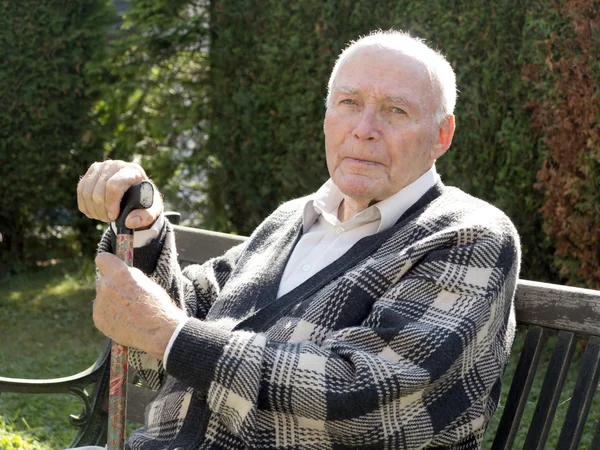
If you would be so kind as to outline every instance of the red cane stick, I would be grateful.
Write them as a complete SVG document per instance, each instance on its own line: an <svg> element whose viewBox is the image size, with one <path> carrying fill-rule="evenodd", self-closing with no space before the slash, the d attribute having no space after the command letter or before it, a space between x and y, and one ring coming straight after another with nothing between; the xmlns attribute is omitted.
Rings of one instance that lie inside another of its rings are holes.
<svg viewBox="0 0 600 450"><path fill-rule="evenodd" d="M113 342L111 352L109 399L107 446L108 450L123 450L125 446L125 429L127 398L128 356L129 348ZM152 206L154 193L153 186L150 182L144 181L129 188L121 202L119 216L115 222L117 229L116 255L129 266L133 266L133 231L125 226L125 220L129 213L135 209L148 208Z"/></svg>

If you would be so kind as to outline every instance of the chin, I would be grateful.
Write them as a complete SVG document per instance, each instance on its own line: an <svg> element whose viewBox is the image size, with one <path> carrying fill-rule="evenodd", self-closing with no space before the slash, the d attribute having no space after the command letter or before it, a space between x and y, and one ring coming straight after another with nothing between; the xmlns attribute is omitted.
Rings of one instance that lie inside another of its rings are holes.
<svg viewBox="0 0 600 450"><path fill-rule="evenodd" d="M371 199L375 197L375 190L371 185L367 183L345 182L339 183L334 180L334 182L340 190L345 196L357 199Z"/></svg>

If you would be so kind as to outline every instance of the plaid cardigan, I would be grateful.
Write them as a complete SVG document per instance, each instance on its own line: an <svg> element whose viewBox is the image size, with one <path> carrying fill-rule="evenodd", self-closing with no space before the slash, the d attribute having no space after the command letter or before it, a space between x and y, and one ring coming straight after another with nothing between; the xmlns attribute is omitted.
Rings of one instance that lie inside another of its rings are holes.
<svg viewBox="0 0 600 450"><path fill-rule="evenodd" d="M345 255L284 296L276 299L279 282L288 258L301 233L302 199L286 202L267 218L246 242L201 265L179 269L173 231L168 223L159 239L135 252L135 264L166 289L190 317L171 348L166 369L160 362L132 348L131 362L152 387L160 389L156 399L146 408L146 426L132 433L128 443L130 449L361 449L480 449L486 424L497 407L503 371L510 352L515 326L513 299L519 268L519 238L510 220L496 208L457 189L438 183L410 208L392 228L360 240ZM108 231L101 242L100 251L112 251L114 236Z"/></svg>

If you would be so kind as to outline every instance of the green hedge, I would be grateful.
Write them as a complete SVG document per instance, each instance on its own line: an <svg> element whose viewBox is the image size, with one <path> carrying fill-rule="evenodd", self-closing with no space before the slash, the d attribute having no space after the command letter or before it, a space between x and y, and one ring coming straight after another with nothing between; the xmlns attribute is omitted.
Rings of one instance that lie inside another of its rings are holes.
<svg viewBox="0 0 600 450"><path fill-rule="evenodd" d="M0 209L0 232L4 238L0 255L0 272L45 257L34 244L51 226L76 224L75 187L79 177L93 160L101 158L102 152L87 144L91 122L89 113L93 101L98 95L97 67L92 64L101 62L106 44L106 27L115 18L106 0L43 1L31 0L11 0L0 3L0 47L1 51L0 78L0 190L3 205Z"/></svg>
<svg viewBox="0 0 600 450"><path fill-rule="evenodd" d="M532 81L523 76L524 67L536 66L540 72L549 70L536 42L572 26L551 3L545 4L516 0L485 2L456 1L449 4L430 1L343 1L299 0L292 3L269 0L214 0L211 15L212 120L209 147L216 162L209 167L209 222L214 228L248 233L276 206L287 199L314 191L326 178L322 126L327 79L336 57L347 41L376 28L408 30L441 49L455 68L460 95L456 110L457 130L451 151L437 162L444 183L458 186L497 205L511 217L521 233L523 248L523 278L560 282L554 255L556 236L543 232L544 217L540 211L545 202L545 192L537 187L537 175L547 156L543 130L531 124L532 100L543 90L552 101L552 86L543 79ZM565 48L562 57L572 60L577 49ZM587 208L591 207L591 197L587 197ZM578 281L564 273L571 282Z"/></svg>
<svg viewBox="0 0 600 450"><path fill-rule="evenodd" d="M206 89L208 82L208 65L205 61L208 44L207 13L200 7L202 2L187 0L133 0L129 5L121 32L111 42L112 46L109 58L103 72L104 89L102 99L94 106L94 139L104 147L105 156L114 159L135 160L143 165L147 173L160 188L170 208L184 212L189 225L200 225L198 206L199 192L196 167L206 159L201 156L206 133L205 124L208 115Z"/></svg>
<svg viewBox="0 0 600 450"><path fill-rule="evenodd" d="M282 201L314 191L327 178L322 129L326 83L336 57L348 41L375 28L408 30L443 50L455 68L460 92L456 112L458 128L451 150L437 164L443 180L497 205L513 219L522 237L524 278L600 287L598 184L600 176L599 96L600 76L600 33L598 0L574 0L550 3L512 0L501 2L366 1L299 0L294 2L235 0L133 0L126 21L127 31L111 41L110 59L105 58L104 26L111 17L105 0L80 0L72 2L3 2L0 18L0 46L4 50L0 76L2 108L0 115L0 193L11 200L0 211L0 233L4 234L3 255L26 255L35 251L29 238L75 217L74 185L91 161L105 157L130 159L138 155L173 207L193 216L195 225L247 234ZM81 217L77 226L82 229L91 224Z"/></svg>
<svg viewBox="0 0 600 450"><path fill-rule="evenodd" d="M544 193L543 215L545 232L557 240L553 264L570 283L600 289L600 59L600 2L596 0L573 0L559 3L552 9L538 8L536 16L540 18L531 24L531 41L539 64L524 65L522 74L532 88L532 97L528 105L532 113L532 123L549 151L538 176L539 184ZM552 24L552 32L548 33L549 24Z"/></svg>

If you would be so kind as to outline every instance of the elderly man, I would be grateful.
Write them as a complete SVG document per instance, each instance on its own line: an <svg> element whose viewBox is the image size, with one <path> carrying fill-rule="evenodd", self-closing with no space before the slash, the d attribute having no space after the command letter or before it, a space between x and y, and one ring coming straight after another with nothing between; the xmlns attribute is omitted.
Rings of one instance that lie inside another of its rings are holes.
<svg viewBox="0 0 600 450"><path fill-rule="evenodd" d="M116 238L111 230L104 235L96 262L100 273L94 311L96 327L115 340L132 348L131 362L159 393L147 409L145 427L132 433L127 444L133 449L296 449L300 448L479 449L486 425L498 402L502 374L510 351L515 323L512 301L519 268L519 238L509 219L493 206L441 183L433 165L451 145L455 124L453 113L456 96L454 71L444 57L420 41L400 32L376 32L353 43L341 54L331 74L324 125L326 155L330 178L315 194L284 203L262 223L245 243L202 265L179 269L173 231L162 217L159 197L151 210L131 212L127 226L150 229L137 233L136 268L130 269L112 254ZM116 161L93 164L81 181L78 190L79 207L85 215L108 222L116 217L120 198L129 186L147 178L141 166Z"/></svg>

